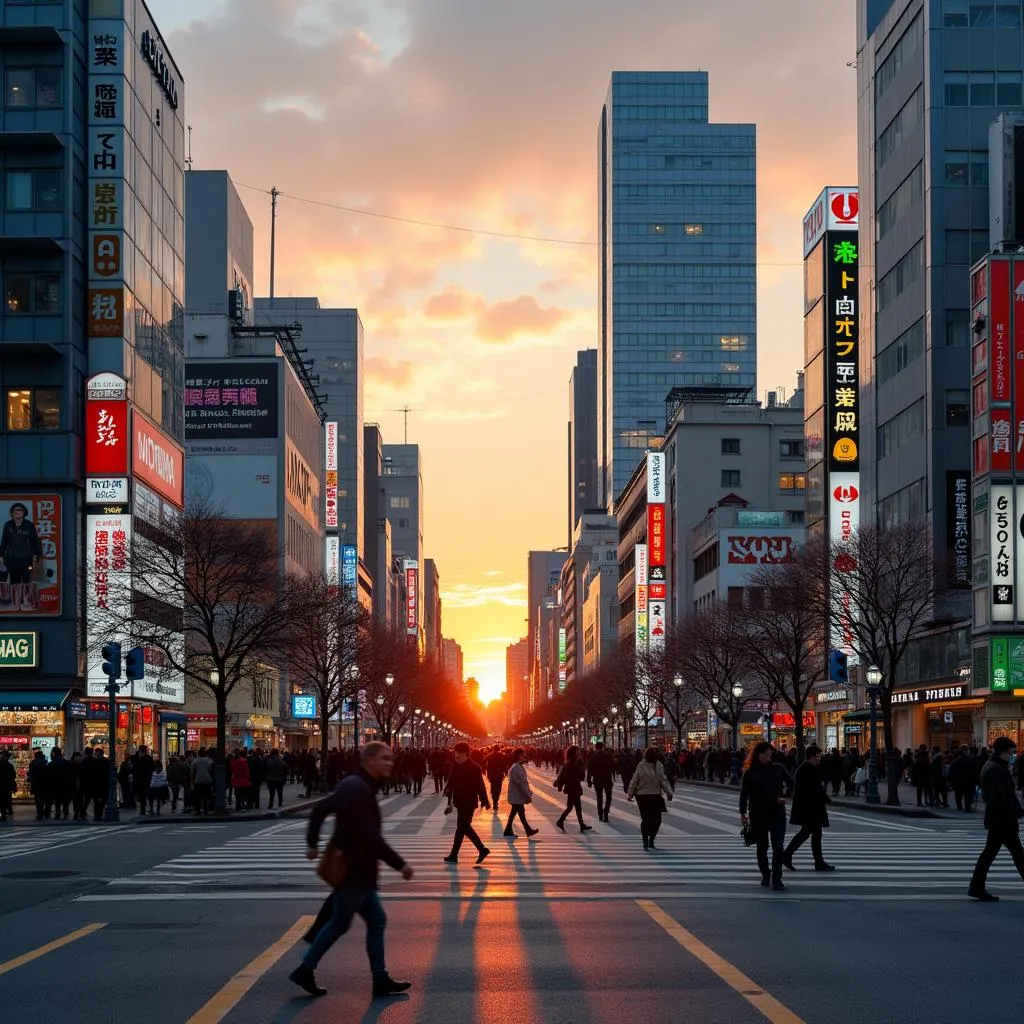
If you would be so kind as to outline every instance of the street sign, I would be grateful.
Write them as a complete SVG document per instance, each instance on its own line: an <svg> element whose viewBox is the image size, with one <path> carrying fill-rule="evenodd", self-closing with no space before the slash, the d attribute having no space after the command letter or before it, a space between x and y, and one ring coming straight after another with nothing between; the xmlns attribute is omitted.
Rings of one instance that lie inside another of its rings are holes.
<svg viewBox="0 0 1024 1024"><path fill-rule="evenodd" d="M8 632L0 632L0 669L30 669L37 668L39 664L38 634L33 631L24 631Z"/></svg>

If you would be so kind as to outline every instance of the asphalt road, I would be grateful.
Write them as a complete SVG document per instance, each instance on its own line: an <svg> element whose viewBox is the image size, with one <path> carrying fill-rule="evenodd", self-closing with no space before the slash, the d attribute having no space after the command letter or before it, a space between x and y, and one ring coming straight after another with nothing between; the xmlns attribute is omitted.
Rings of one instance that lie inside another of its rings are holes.
<svg viewBox="0 0 1024 1024"><path fill-rule="evenodd" d="M560 834L552 824L561 804L547 773L533 772L537 797L528 814L543 831L532 841L501 838L502 819L481 811L477 825L494 854L477 870L467 848L457 869L443 864L453 824L436 796L394 796L383 801L387 837L417 869L410 884L384 869L390 969L415 985L409 996L388 1002L371 1000L360 923L325 958L317 975L329 996L310 1000L286 980L304 948L298 938L324 894L303 858L305 822L144 823L121 826L20 825L0 831L0 980L5 1018L21 1022L79 1020L176 1024L387 1021L426 1024L601 1024L652 1018L712 1024L830 1022L847 1017L909 1024L1019 1018L1019 988L1014 971L996 967L987 933L1015 935L1024 923L1024 887L1004 853L989 883L1004 901L982 906L966 899L966 882L983 837L979 814L955 819L904 819L836 808L825 841L826 856L840 868L833 876L812 872L809 853L801 850L784 894L763 891L751 852L739 840L735 790L680 789L654 853L641 850L635 809L616 791L610 825L597 825L592 800L585 807L595 832Z"/></svg>

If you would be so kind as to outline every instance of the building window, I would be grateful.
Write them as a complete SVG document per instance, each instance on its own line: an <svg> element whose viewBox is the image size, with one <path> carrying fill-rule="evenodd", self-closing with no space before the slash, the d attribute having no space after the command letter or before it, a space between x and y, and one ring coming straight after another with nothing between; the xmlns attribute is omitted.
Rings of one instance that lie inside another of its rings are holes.
<svg viewBox="0 0 1024 1024"><path fill-rule="evenodd" d="M9 431L56 430L60 427L59 389L47 388L13 388L6 391L6 426Z"/></svg>
<svg viewBox="0 0 1024 1024"><path fill-rule="evenodd" d="M20 170L7 172L5 191L7 211L49 211L60 210L62 205L62 172L58 170Z"/></svg>
<svg viewBox="0 0 1024 1024"><path fill-rule="evenodd" d="M891 379L924 354L924 320L920 319L878 355L876 362L876 378L879 386Z"/></svg>
<svg viewBox="0 0 1024 1024"><path fill-rule="evenodd" d="M389 507L392 509L411 509L411 500L409 496L391 496L389 500Z"/></svg>
<svg viewBox="0 0 1024 1024"><path fill-rule="evenodd" d="M1014 5L1000 4L995 7L995 12L994 23L996 28L1021 28L1021 9L1019 5Z"/></svg>
<svg viewBox="0 0 1024 1024"><path fill-rule="evenodd" d="M726 487L736 487L741 486L741 470L721 470L721 486Z"/></svg>
<svg viewBox="0 0 1024 1024"><path fill-rule="evenodd" d="M721 438L721 454L726 455L740 455L740 438Z"/></svg>
<svg viewBox="0 0 1024 1024"><path fill-rule="evenodd" d="M651 232L654 234L662 235L666 233L666 225L662 223L656 223L651 226Z"/></svg>
<svg viewBox="0 0 1024 1024"><path fill-rule="evenodd" d="M946 390L946 422L948 426L965 426L969 424L970 418L970 404L969 393L965 390Z"/></svg>
<svg viewBox="0 0 1024 1024"><path fill-rule="evenodd" d="M967 106L969 101L968 73L947 71L944 76L944 101L946 106Z"/></svg>
<svg viewBox="0 0 1024 1024"><path fill-rule="evenodd" d="M6 312L17 315L28 314L57 314L61 312L60 289L60 275L45 273L7 273L5 280Z"/></svg>
<svg viewBox="0 0 1024 1024"><path fill-rule="evenodd" d="M746 338L742 336L724 336L720 338L720 344L723 351L737 352L746 350Z"/></svg>
<svg viewBox="0 0 1024 1024"><path fill-rule="evenodd" d="M805 488L806 479L804 473L780 473L778 477L779 491L786 493L791 493L802 492Z"/></svg>
<svg viewBox="0 0 1024 1024"><path fill-rule="evenodd" d="M704 229L702 224L686 224L684 227L684 231L687 236L696 236L703 235Z"/></svg>
<svg viewBox="0 0 1024 1024"><path fill-rule="evenodd" d="M943 0L943 26L947 28L956 27L967 27L969 23L968 16L968 0Z"/></svg>
<svg viewBox="0 0 1024 1024"><path fill-rule="evenodd" d="M945 319L945 347L971 347L970 311L966 309L947 309Z"/></svg>
<svg viewBox="0 0 1024 1024"><path fill-rule="evenodd" d="M10 109L51 109L63 107L62 84L62 70L57 67L53 68L8 68L6 76L6 106Z"/></svg>
<svg viewBox="0 0 1024 1024"><path fill-rule="evenodd" d="M925 402L923 397L877 428L877 439L876 456L880 459L897 452L925 434Z"/></svg>
<svg viewBox="0 0 1024 1024"><path fill-rule="evenodd" d="M803 458L805 454L805 441L801 439L799 440L786 440L780 441L780 458Z"/></svg>

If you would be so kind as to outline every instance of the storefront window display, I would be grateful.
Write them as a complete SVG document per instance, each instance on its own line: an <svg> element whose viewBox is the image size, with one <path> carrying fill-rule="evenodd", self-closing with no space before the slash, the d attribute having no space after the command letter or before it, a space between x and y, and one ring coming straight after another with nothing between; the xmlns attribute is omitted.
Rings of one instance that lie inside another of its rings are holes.
<svg viewBox="0 0 1024 1024"><path fill-rule="evenodd" d="M129 702L119 702L116 723L116 740L119 760L127 753L132 753L142 744L153 750L158 750L155 743L154 710L152 706ZM107 702L88 702L86 718L83 724L84 746L109 748L109 712Z"/></svg>
<svg viewBox="0 0 1024 1024"><path fill-rule="evenodd" d="M0 711L0 747L8 751L15 768L17 786L15 798L28 798L27 773L29 763L36 750L42 750L47 759L54 746L64 747L66 738L65 716L62 711L45 712L29 711Z"/></svg>
<svg viewBox="0 0 1024 1024"><path fill-rule="evenodd" d="M988 720L987 725L987 743L990 747L997 738L1005 736L1013 740L1016 744L1020 745L1021 723L1018 719L1006 719L1002 720Z"/></svg>

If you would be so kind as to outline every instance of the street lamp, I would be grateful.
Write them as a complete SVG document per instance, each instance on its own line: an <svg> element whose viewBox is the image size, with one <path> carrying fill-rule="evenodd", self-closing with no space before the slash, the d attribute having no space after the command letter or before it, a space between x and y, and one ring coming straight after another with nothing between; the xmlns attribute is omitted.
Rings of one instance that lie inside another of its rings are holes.
<svg viewBox="0 0 1024 1024"><path fill-rule="evenodd" d="M740 780L739 775L738 737L739 719L739 703L742 699L744 690L742 684L736 683L730 689L735 702L734 706L730 709L733 720L732 739L732 751L730 775L730 785L738 785Z"/></svg>
<svg viewBox="0 0 1024 1024"><path fill-rule="evenodd" d="M385 684L390 688L394 683L395 678L393 674L388 672L385 677Z"/></svg>
<svg viewBox="0 0 1024 1024"><path fill-rule="evenodd" d="M877 756L877 704L882 676L882 671L873 663L866 671L867 687L867 692L869 700L869 760L866 802L874 804L880 803L880 797L878 787Z"/></svg>
<svg viewBox="0 0 1024 1024"><path fill-rule="evenodd" d="M627 747L631 747L631 726L634 720L633 715L633 711L634 703L632 699L627 699L626 704L625 720L626 740ZM647 744L647 724L645 721L645 748Z"/></svg>
<svg viewBox="0 0 1024 1024"><path fill-rule="evenodd" d="M375 699L375 702L378 708L377 715L379 731L383 734L384 730L382 721L383 711L383 707L385 699L383 694L378 694Z"/></svg>
<svg viewBox="0 0 1024 1024"><path fill-rule="evenodd" d="M603 742L607 743L607 726L609 722L609 718L605 715L602 719L603 730L602 732L603 738Z"/></svg>
<svg viewBox="0 0 1024 1024"><path fill-rule="evenodd" d="M354 748L358 749L359 745L359 728L360 696L358 688L359 670L357 664L351 664L348 668L347 673L350 683L350 691L354 691L354 698L350 698L350 704L352 708L353 720L353 742Z"/></svg>
<svg viewBox="0 0 1024 1024"><path fill-rule="evenodd" d="M400 717L404 719L406 708L404 704L400 704L397 709ZM401 746L401 729L403 722L400 721L398 728L399 732L398 738L399 746Z"/></svg>
<svg viewBox="0 0 1024 1024"><path fill-rule="evenodd" d="M675 689L675 718L677 730L677 736L676 755L680 754L682 744L681 735L680 706L681 691L683 684L683 679L680 673L676 673L673 680L673 684Z"/></svg>

